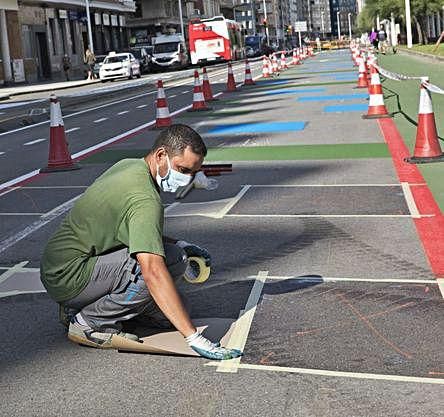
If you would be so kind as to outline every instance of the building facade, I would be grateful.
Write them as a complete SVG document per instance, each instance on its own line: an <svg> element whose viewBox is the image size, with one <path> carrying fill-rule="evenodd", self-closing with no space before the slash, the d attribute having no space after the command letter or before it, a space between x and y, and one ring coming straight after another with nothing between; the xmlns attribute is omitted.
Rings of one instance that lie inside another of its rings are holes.
<svg viewBox="0 0 444 417"><path fill-rule="evenodd" d="M89 41L87 25L87 16L84 0L21 0L15 10L7 11L7 23L8 41L10 49L10 60L14 70L13 79L7 81L20 81L35 82L41 80L50 80L65 79L65 74L63 68L64 59L70 63L70 77L75 78L82 78L85 72L84 57L85 50L89 47L94 49L96 55L105 54L113 50L119 51L128 48L128 30L126 26L127 19L135 10L135 5L133 1L113 0L90 0L90 11L93 45L89 45Z"/></svg>
<svg viewBox="0 0 444 417"><path fill-rule="evenodd" d="M349 13L350 15L350 20L352 28L357 17L357 4L356 0L330 0L330 15L332 30L332 37L338 37L340 31L341 37L349 35Z"/></svg>

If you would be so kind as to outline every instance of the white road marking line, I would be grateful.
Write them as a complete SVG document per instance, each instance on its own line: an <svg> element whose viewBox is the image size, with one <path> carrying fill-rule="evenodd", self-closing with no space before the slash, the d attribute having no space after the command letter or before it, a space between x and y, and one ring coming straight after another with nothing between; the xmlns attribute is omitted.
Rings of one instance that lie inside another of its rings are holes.
<svg viewBox="0 0 444 417"><path fill-rule="evenodd" d="M363 379L378 380L402 382L406 382L444 385L444 379L395 375L363 373L359 373L313 369L290 367L273 366L249 364L239 364L236 368L244 369L268 371L292 373L313 375L350 378ZM214 366L219 367L223 362L210 362L205 364L207 366Z"/></svg>
<svg viewBox="0 0 444 417"><path fill-rule="evenodd" d="M20 188L21 187L13 187L0 193L0 197L9 193Z"/></svg>
<svg viewBox="0 0 444 417"><path fill-rule="evenodd" d="M130 112L128 111L130 110L126 110L124 111L118 112L117 115L122 115Z"/></svg>
<svg viewBox="0 0 444 417"><path fill-rule="evenodd" d="M169 98L173 98L177 97L177 94L172 94L174 95L170 95Z"/></svg>
<svg viewBox="0 0 444 417"><path fill-rule="evenodd" d="M46 138L40 138L42 139L38 139L28 142L24 143L24 146L28 146L31 145L44 141L46 141Z"/></svg>
<svg viewBox="0 0 444 417"><path fill-rule="evenodd" d="M27 268L24 266L20 264L16 264L15 266L11 267L4 267L0 266L0 270L9 270L12 268L14 268L16 272L39 272L40 270L40 268ZM28 261L26 261L26 264L30 262Z"/></svg>
<svg viewBox="0 0 444 417"><path fill-rule="evenodd" d="M190 92L191 91L184 91L180 94L186 94Z"/></svg>
<svg viewBox="0 0 444 417"><path fill-rule="evenodd" d="M105 117L106 118L100 118L93 121L93 123L100 123L109 119Z"/></svg>
<svg viewBox="0 0 444 417"><path fill-rule="evenodd" d="M0 275L0 284L2 283L16 272L20 270L22 268L27 264L30 262L28 261L23 261L19 263L10 268L6 271Z"/></svg>
<svg viewBox="0 0 444 417"><path fill-rule="evenodd" d="M5 239L0 242L0 253L4 252L7 249L16 243L22 240L32 233L44 226L53 220L66 212L71 209L75 201L83 194L81 194L56 207L42 216L37 220L19 232Z"/></svg>
<svg viewBox="0 0 444 417"><path fill-rule="evenodd" d="M172 209L180 204L180 202L174 202L164 209L164 214L166 214Z"/></svg>
<svg viewBox="0 0 444 417"><path fill-rule="evenodd" d="M410 188L409 183L405 182L401 182L402 188L405 198L407 204L410 212L412 216L412 218L421 218L421 216L416 205L413 195Z"/></svg>
<svg viewBox="0 0 444 417"><path fill-rule="evenodd" d="M263 184L252 184L251 187L260 188L266 188L301 187L356 187L401 187L401 184L397 183L389 184L390 183L384 184L377 184L379 183L371 184L362 184L358 183L354 184L352 183L342 184L339 183L335 184L281 184L275 185L271 184L271 185L267 184L261 185ZM420 185L426 185L424 184L417 184Z"/></svg>
<svg viewBox="0 0 444 417"><path fill-rule="evenodd" d="M5 152L0 152L0 156L1 155L5 154Z"/></svg>
<svg viewBox="0 0 444 417"><path fill-rule="evenodd" d="M46 213L38 213L20 212L16 212L18 213L12 212L0 212L0 216L42 216Z"/></svg>
<svg viewBox="0 0 444 417"><path fill-rule="evenodd" d="M65 133L69 133L75 131L80 130L80 127L76 127L69 129L65 131Z"/></svg>
<svg viewBox="0 0 444 417"><path fill-rule="evenodd" d="M46 290L37 290L25 291L19 290L21 291L15 290L11 291L5 292L0 292L0 299L3 298L24 294L29 294L46 293Z"/></svg>
<svg viewBox="0 0 444 417"><path fill-rule="evenodd" d="M147 107L147 104L143 104L136 107L136 108L140 109L141 108Z"/></svg>
<svg viewBox="0 0 444 417"><path fill-rule="evenodd" d="M268 271L259 271L259 272L256 278L243 312L237 321L234 329L226 346L228 349L238 349L243 351L245 347L256 310L268 273ZM241 357L229 360L221 361L217 367L216 372L232 373L236 373L240 363Z"/></svg>
<svg viewBox="0 0 444 417"><path fill-rule="evenodd" d="M86 185L66 185L68 186L62 185L57 185L55 186L27 186L17 187L14 189L84 189L89 187Z"/></svg>
<svg viewBox="0 0 444 417"><path fill-rule="evenodd" d="M437 280L436 280L440 291L443 298L444 300L444 279L442 278L437 278Z"/></svg>
<svg viewBox="0 0 444 417"><path fill-rule="evenodd" d="M248 185L244 185L240 191L236 196L232 198L220 212L215 215L215 218L223 218L231 209L245 194L250 188L252 186Z"/></svg>
<svg viewBox="0 0 444 417"><path fill-rule="evenodd" d="M357 282L380 283L393 283L422 284L439 284L437 280L429 279L407 279L385 278L356 278L338 277L334 277L300 276L271 276L267 276L267 280L291 280L312 281L319 282L317 281L328 282ZM255 276L248 276L248 278L255 278Z"/></svg>
<svg viewBox="0 0 444 417"><path fill-rule="evenodd" d="M384 214L379 215L365 214L367 215L340 214L342 215L334 214L315 214L311 215L305 214L248 214L226 214L225 217L242 218L396 218L412 218L413 216L409 214L405 215L382 215ZM431 214L429 215L422 215L418 218L426 218L435 217L435 215Z"/></svg>

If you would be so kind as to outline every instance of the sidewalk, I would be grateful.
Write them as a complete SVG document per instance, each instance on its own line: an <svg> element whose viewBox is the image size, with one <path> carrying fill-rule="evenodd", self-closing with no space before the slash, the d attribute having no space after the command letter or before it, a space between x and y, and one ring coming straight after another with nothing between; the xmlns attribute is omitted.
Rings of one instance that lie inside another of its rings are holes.
<svg viewBox="0 0 444 417"><path fill-rule="evenodd" d="M10 342L0 352L4 359L3 378L20 384L5 384L2 407L7 415L81 416L103 413L103 404L113 404L106 414L117 417L131 409L132 415L282 417L287 416L328 417L388 415L392 417L436 415L442 401L443 367L442 296L434 268L417 226L443 217L439 210L432 212L423 203L428 189L415 168L400 174L399 160L393 153L394 123L387 121L391 130L378 121L360 119L367 108L367 90L355 90L357 76L347 50L320 54L272 79L219 96L209 112L175 113L173 122L189 124L201 134L210 150L205 162L232 162L234 172L217 177L220 187L214 191L194 190L182 201L165 194L165 234L205 246L213 256L212 277L203 285L182 285L194 319L213 317L238 319L231 344L245 351L240 361L216 362L193 358L121 353L82 348L67 341L64 331L57 325L56 306L42 290L37 269L45 242L79 195L106 169L122 158L144 156L159 133L146 127L132 132L105 150L82 157L80 170L40 176L0 197L3 212L8 212L8 227L35 229L1 253L6 279L0 274L0 312L4 321L0 337ZM441 235L434 233L427 238L433 245L442 246ZM69 395L53 396L54 389L61 386ZM94 392L94 401L83 401L87 392Z"/></svg>

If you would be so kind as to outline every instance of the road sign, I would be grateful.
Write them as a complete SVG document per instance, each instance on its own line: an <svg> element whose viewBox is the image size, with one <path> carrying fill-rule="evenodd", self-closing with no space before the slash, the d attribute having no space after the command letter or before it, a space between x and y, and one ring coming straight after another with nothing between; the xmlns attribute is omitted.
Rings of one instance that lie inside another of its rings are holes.
<svg viewBox="0 0 444 417"><path fill-rule="evenodd" d="M294 30L297 32L307 32L307 22L305 21L298 21L296 22L295 23Z"/></svg>

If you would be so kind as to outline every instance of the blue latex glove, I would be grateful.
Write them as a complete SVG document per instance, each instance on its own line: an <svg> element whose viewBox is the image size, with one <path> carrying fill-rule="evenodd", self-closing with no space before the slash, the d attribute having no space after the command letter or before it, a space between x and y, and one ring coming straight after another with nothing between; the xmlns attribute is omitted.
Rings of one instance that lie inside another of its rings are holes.
<svg viewBox="0 0 444 417"><path fill-rule="evenodd" d="M206 266L211 266L211 256L209 252L205 249L198 246L185 241L179 241L175 243L177 244L176 245L183 249L188 257L195 256L204 258Z"/></svg>
<svg viewBox="0 0 444 417"><path fill-rule="evenodd" d="M201 356L211 360L226 360L236 358L242 356L242 352L238 350L234 349L229 349L221 347L219 343L213 343L207 339L198 332L186 337L187 344L196 352Z"/></svg>

